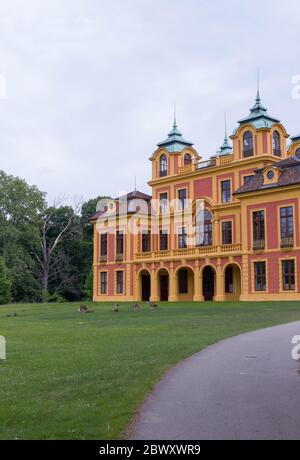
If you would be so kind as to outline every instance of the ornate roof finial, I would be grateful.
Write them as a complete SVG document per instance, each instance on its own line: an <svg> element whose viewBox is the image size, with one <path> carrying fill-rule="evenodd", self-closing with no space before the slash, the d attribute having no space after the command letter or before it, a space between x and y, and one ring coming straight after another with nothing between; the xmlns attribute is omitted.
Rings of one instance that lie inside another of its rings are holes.
<svg viewBox="0 0 300 460"><path fill-rule="evenodd" d="M256 102L261 102L260 93L260 76L259 67L257 67L257 91Z"/></svg>
<svg viewBox="0 0 300 460"><path fill-rule="evenodd" d="M176 114L176 103L174 103L174 117L173 128L176 129L177 129L177 125Z"/></svg>
<svg viewBox="0 0 300 460"><path fill-rule="evenodd" d="M227 114L225 111L224 115L225 129L225 134L224 141L227 142L228 142L227 126Z"/></svg>

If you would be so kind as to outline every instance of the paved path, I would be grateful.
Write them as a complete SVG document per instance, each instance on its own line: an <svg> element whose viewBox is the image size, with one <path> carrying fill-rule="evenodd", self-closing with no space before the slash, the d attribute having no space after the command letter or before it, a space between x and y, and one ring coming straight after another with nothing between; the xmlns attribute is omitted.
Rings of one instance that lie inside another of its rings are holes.
<svg viewBox="0 0 300 460"><path fill-rule="evenodd" d="M240 335L220 342L192 356L178 365L165 376L145 402L133 427L132 439L151 439L155 440L174 439L178 440L215 439L300 439L300 362L293 360L291 356L291 340L294 335L300 335L300 321Z"/></svg>

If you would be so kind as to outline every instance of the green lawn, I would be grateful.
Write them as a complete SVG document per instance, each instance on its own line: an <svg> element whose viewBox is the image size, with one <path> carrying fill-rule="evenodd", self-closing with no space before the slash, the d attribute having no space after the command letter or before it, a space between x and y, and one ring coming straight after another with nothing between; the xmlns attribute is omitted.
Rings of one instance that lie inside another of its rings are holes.
<svg viewBox="0 0 300 460"><path fill-rule="evenodd" d="M132 418L135 411L145 396L166 370L184 358L221 339L243 332L300 319L300 302L259 303L209 303L161 304L158 311L152 312L146 304L140 312L133 312L128 304L122 304L120 313L112 313L109 305L94 305L95 312L90 314L78 314L76 304L18 305L0 307L0 334L7 338L7 361L0 361L0 439L108 439L121 438L125 428Z"/></svg>

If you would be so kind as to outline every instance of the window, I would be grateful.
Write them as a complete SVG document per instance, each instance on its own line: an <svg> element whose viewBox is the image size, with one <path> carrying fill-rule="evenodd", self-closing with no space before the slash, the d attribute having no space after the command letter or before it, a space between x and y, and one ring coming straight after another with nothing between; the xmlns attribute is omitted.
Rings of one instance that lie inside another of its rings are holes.
<svg viewBox="0 0 300 460"><path fill-rule="evenodd" d="M253 241L264 241L265 237L264 215L264 210L260 210L262 211L257 211L253 212Z"/></svg>
<svg viewBox="0 0 300 460"><path fill-rule="evenodd" d="M107 294L107 272L101 272L101 285L100 290L101 294Z"/></svg>
<svg viewBox="0 0 300 460"><path fill-rule="evenodd" d="M246 131L243 137L243 158L253 156L254 152L253 143L253 135L250 131Z"/></svg>
<svg viewBox="0 0 300 460"><path fill-rule="evenodd" d="M254 176L255 175L246 175L248 176L244 176L244 184L248 184Z"/></svg>
<svg viewBox="0 0 300 460"><path fill-rule="evenodd" d="M222 222L222 244L232 244L232 221L225 221L227 222Z"/></svg>
<svg viewBox="0 0 300 460"><path fill-rule="evenodd" d="M180 210L184 210L186 207L186 203L187 193L186 189L183 189L178 191L179 207Z"/></svg>
<svg viewBox="0 0 300 460"><path fill-rule="evenodd" d="M116 274L117 291L117 294L123 294L123 271L117 271Z"/></svg>
<svg viewBox="0 0 300 460"><path fill-rule="evenodd" d="M295 290L295 261L293 260L283 260L282 263L282 278L283 290Z"/></svg>
<svg viewBox="0 0 300 460"><path fill-rule="evenodd" d="M107 257L107 233L103 234L101 234L100 241L100 258L102 259L106 259Z"/></svg>
<svg viewBox="0 0 300 460"><path fill-rule="evenodd" d="M225 274L225 293L233 293L233 268L232 266L228 266L226 269Z"/></svg>
<svg viewBox="0 0 300 460"><path fill-rule="evenodd" d="M167 230L160 230L160 250L167 250L168 248L168 237Z"/></svg>
<svg viewBox="0 0 300 460"><path fill-rule="evenodd" d="M205 210L204 213L204 228L203 243L201 243L205 246L209 246L212 245L212 217L209 211Z"/></svg>
<svg viewBox="0 0 300 460"><path fill-rule="evenodd" d="M273 136L273 154L276 156L280 157L281 155L280 137L278 131L274 131Z"/></svg>
<svg viewBox="0 0 300 460"><path fill-rule="evenodd" d="M161 193L160 196L160 213L163 214L167 213L168 207L168 197L167 193Z"/></svg>
<svg viewBox="0 0 300 460"><path fill-rule="evenodd" d="M256 262L254 263L255 291L266 291L266 262L262 261L264 262Z"/></svg>
<svg viewBox="0 0 300 460"><path fill-rule="evenodd" d="M272 180L274 177L274 172L275 171L271 170L267 172L267 176L268 180Z"/></svg>
<svg viewBox="0 0 300 460"><path fill-rule="evenodd" d="M190 154L186 153L184 156L184 165L188 165L192 163L192 159Z"/></svg>
<svg viewBox="0 0 300 460"><path fill-rule="evenodd" d="M180 269L179 272L179 293L182 294L187 294L188 292L188 270L186 269Z"/></svg>
<svg viewBox="0 0 300 460"><path fill-rule="evenodd" d="M281 234L281 238L289 238L293 237L294 232L293 225L293 207L291 206L287 206L289 207L284 207L280 208L280 220Z"/></svg>
<svg viewBox="0 0 300 460"><path fill-rule="evenodd" d="M163 177L167 175L167 157L164 153L160 158L160 177Z"/></svg>
<svg viewBox="0 0 300 460"><path fill-rule="evenodd" d="M143 231L142 236L142 252L150 252L151 250L151 232L149 231Z"/></svg>
<svg viewBox="0 0 300 460"><path fill-rule="evenodd" d="M186 248L187 246L187 235L186 228L184 227L180 228L179 227L178 234L178 247L181 248Z"/></svg>
<svg viewBox="0 0 300 460"><path fill-rule="evenodd" d="M222 203L226 203L231 201L231 187L230 180L226 180L221 182L221 195Z"/></svg>
<svg viewBox="0 0 300 460"><path fill-rule="evenodd" d="M124 236L122 231L117 231L116 236L116 250L117 256L123 256L124 248Z"/></svg>
<svg viewBox="0 0 300 460"><path fill-rule="evenodd" d="M295 155L299 160L300 158L300 148L298 148L295 153Z"/></svg>

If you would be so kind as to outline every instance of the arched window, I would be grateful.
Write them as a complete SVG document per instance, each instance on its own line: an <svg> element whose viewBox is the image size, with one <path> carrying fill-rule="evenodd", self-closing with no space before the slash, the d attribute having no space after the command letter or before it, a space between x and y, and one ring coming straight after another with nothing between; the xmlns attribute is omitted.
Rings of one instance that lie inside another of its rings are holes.
<svg viewBox="0 0 300 460"><path fill-rule="evenodd" d="M295 153L295 155L299 160L300 158L300 148L298 148Z"/></svg>
<svg viewBox="0 0 300 460"><path fill-rule="evenodd" d="M246 131L243 137L243 157L248 157L253 156L254 152L253 143L253 135L250 131Z"/></svg>
<svg viewBox="0 0 300 460"><path fill-rule="evenodd" d="M280 157L281 155L280 137L278 131L274 131L273 136L273 154L276 156Z"/></svg>
<svg viewBox="0 0 300 460"><path fill-rule="evenodd" d="M186 153L184 156L184 165L188 165L192 163L192 159L190 154Z"/></svg>
<svg viewBox="0 0 300 460"><path fill-rule="evenodd" d="M167 175L167 157L164 153L160 158L160 177L162 177Z"/></svg>
<svg viewBox="0 0 300 460"><path fill-rule="evenodd" d="M203 211L201 211L197 214L196 219L196 244L199 245L204 246L208 246L212 245L212 217L211 213L207 210L206 209Z"/></svg>

